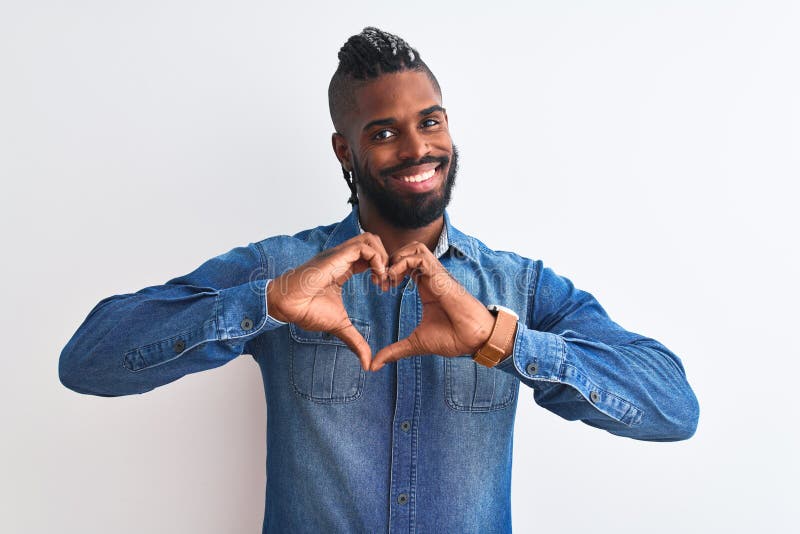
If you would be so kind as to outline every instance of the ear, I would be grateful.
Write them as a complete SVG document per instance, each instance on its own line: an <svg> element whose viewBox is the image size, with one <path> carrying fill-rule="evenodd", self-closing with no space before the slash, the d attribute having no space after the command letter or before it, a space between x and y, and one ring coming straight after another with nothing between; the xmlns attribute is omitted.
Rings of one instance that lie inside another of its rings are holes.
<svg viewBox="0 0 800 534"><path fill-rule="evenodd" d="M349 172L353 170L351 154L349 145L343 135L337 132L332 134L332 145L334 152L342 167Z"/></svg>

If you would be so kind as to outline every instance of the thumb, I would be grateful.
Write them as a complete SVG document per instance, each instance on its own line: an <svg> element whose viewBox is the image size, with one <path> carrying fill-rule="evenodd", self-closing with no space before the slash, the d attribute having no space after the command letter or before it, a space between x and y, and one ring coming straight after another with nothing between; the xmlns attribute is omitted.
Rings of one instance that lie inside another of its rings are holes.
<svg viewBox="0 0 800 534"><path fill-rule="evenodd" d="M358 330L351 324L335 331L329 332L342 340L358 357L361 363L362 369L369 370L371 357L372 356L371 349L366 341Z"/></svg>
<svg viewBox="0 0 800 534"><path fill-rule="evenodd" d="M377 353L370 366L370 371L378 371L387 363L394 362L405 357L421 354L409 337L400 340L383 348Z"/></svg>

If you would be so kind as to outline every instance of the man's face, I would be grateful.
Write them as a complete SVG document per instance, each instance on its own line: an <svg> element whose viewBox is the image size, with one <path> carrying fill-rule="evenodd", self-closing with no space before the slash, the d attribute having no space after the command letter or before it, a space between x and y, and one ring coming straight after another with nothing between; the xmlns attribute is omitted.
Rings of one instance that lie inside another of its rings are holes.
<svg viewBox="0 0 800 534"><path fill-rule="evenodd" d="M357 89L354 96L356 104L348 133L354 176L359 188L360 203L370 202L388 222L399 228L418 228L429 224L441 216L449 201L457 169L457 152L449 134L446 111L441 107L441 98L425 73L416 71L402 71L397 73L385 74Z"/></svg>

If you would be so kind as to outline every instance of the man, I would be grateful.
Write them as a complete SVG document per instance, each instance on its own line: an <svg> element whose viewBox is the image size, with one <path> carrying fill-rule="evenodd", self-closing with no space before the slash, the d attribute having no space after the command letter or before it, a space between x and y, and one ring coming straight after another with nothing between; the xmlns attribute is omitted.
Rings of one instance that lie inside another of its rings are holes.
<svg viewBox="0 0 800 534"><path fill-rule="evenodd" d="M108 396L142 393L191 373L219 366L244 353L251 354L261 367L268 409L267 480L264 532L505 532L511 530L510 493L513 424L520 384L532 388L535 402L559 415L630 438L657 441L682 440L694 435L699 409L678 357L655 340L625 330L610 319L596 300L539 262L495 250L455 229L445 211L456 176L458 153L451 139L438 82L416 51L398 37L371 27L346 41L329 88L329 105L335 129L331 143L351 191L352 212L340 223L249 244L207 261L192 273L131 294L113 296L99 302L63 350L59 369L62 383L77 392Z"/></svg>

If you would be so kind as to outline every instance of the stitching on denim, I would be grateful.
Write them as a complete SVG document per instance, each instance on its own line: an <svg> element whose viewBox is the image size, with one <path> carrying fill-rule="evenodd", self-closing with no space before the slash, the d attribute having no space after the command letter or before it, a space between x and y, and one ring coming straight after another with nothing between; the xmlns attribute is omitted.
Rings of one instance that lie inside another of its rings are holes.
<svg viewBox="0 0 800 534"><path fill-rule="evenodd" d="M315 358L314 365L316 365L316 351L323 346L328 350L332 349L338 352L339 347L352 352L343 342L333 343L329 342L325 343L320 340L303 342L296 339L291 330L293 323L289 323L290 327L286 329L288 352L289 350L288 378L294 392L301 397L317 404L342 404L356 401L363 395L366 373L359 365L356 394L348 396L334 396L332 386L330 398L316 397L301 390L297 385L294 378L295 374L295 355L298 345L306 350L315 350ZM368 342L370 330L370 323L358 319L351 318L351 321L364 338ZM356 323L362 325L363 331L357 327ZM313 367L312 369L312 391L313 389Z"/></svg>
<svg viewBox="0 0 800 534"><path fill-rule="evenodd" d="M238 335L229 336L226 331L222 328L222 322L221 318L224 318L224 305L220 301L220 310L217 311L218 315L218 322L220 334L217 339L232 340L239 339L250 336L259 331L263 328L267 321L266 306L266 291L265 291L264 298L260 299L259 312L260 322L250 330ZM266 276L266 260L263 256L263 252L260 243L249 243L248 249L255 245L258 252L259 260L259 265L262 271ZM249 285L253 282L249 280L246 282L248 291L253 290ZM219 294L219 301L223 300L221 291ZM226 289L231 289L238 286L234 286Z"/></svg>
<svg viewBox="0 0 800 534"><path fill-rule="evenodd" d="M267 259L263 247L260 243L256 243L255 246L258 252L260 263L261 273L263 273L265 282L264 287L264 297L261 301L260 311L261 310L260 316L263 316L263 320L255 330L256 331L260 330L267 322L267 313L266 292L267 280L270 280L269 275Z"/></svg>
<svg viewBox="0 0 800 534"><path fill-rule="evenodd" d="M302 330L293 323L289 323L289 330L292 339L298 343L309 344L317 344L343 346L348 348L345 342L330 333L331 338L324 338L325 332L319 331L312 331ZM353 325L362 336L368 343L371 330L370 324L366 322L351 317L350 320Z"/></svg>
<svg viewBox="0 0 800 534"><path fill-rule="evenodd" d="M221 340L226 339L223 326L222 324L220 311L222 307L223 294L219 291L215 300L213 309L215 326L216 328L216 339Z"/></svg>
<svg viewBox="0 0 800 534"><path fill-rule="evenodd" d="M540 261L533 261L533 273L529 282L528 311L528 317L527 324L530 328L534 328L534 324L533 319L534 315L535 297L538 286L539 278L541 274L542 262Z"/></svg>
<svg viewBox="0 0 800 534"><path fill-rule="evenodd" d="M260 315L263 319L258 326L254 326L253 332L258 332L266 325L269 319L267 313L266 289L270 279L266 254L262 242L250 243L250 245L255 247L258 253L260 263L261 273L263 273L265 282L263 299L261 299L261 311ZM243 352L247 351L247 347L251 340L248 340L243 348ZM255 354L252 354L257 363L259 360L259 356ZM250 353L257 352L251 350Z"/></svg>
<svg viewBox="0 0 800 534"><path fill-rule="evenodd" d="M359 375L355 394L350 396L332 396L329 398L317 397L307 394L299 389L294 380L294 358L295 346L289 341L289 351L290 355L289 362L289 380L295 393L308 400L318 404L342 404L356 401L362 396L364 388L366 372L362 369L359 369ZM337 346L332 348L337 351Z"/></svg>
<svg viewBox="0 0 800 534"><path fill-rule="evenodd" d="M320 250L324 250L328 248L331 241L334 235L336 235L340 227L345 221L341 221L337 223L330 233L327 236ZM309 238L313 232L310 232L308 236ZM307 242L309 241L307 238Z"/></svg>
<svg viewBox="0 0 800 534"><path fill-rule="evenodd" d="M621 404L628 407L619 417L612 415L606 410L602 409L598 404L591 402L589 403L599 411L610 417L616 421L627 426L634 426L629 422L624 422L625 417L631 408L644 415L644 411L633 403L612 392L606 390L600 387L587 377L581 373L579 369L571 364L566 364L575 371L575 379L585 381L585 383L572 384L565 382L564 383L576 388L588 401L589 399L581 389L581 387L586 387L586 383L590 384L592 389L599 391L608 396L618 400Z"/></svg>
<svg viewBox="0 0 800 534"><path fill-rule="evenodd" d="M551 338L552 342L557 344L557 351L559 355L559 368L557 372L559 379L563 381L566 375L566 368L567 364L566 355L567 346L566 341L560 336L556 334L552 334L557 337Z"/></svg>
<svg viewBox="0 0 800 534"><path fill-rule="evenodd" d="M339 348L334 349L331 365L332 372L330 374L329 386L331 392L331 396L333 396L334 388L334 378L336 374L336 370L337 362L339 359ZM315 353L314 371L316 371L317 358Z"/></svg>
<svg viewBox="0 0 800 534"><path fill-rule="evenodd" d="M475 403L477 394L479 388L478 384L479 376L479 370L476 365L471 367L473 371L473 377L475 385L472 392L470 404L470 407L475 407Z"/></svg>
<svg viewBox="0 0 800 534"><path fill-rule="evenodd" d="M143 366L137 369L134 369L125 365L129 355L136 355L141 351L152 348L162 344L172 344L172 342L183 338L190 338L193 334L202 333L205 329L206 325L211 324L212 319L203 323L199 329L189 331L185 331L179 334L126 351L123 355L122 362L122 366L130 372L137 373L141 371L151 369L173 361L181 357L191 350L200 345L214 341L204 339L188 347L185 347L183 351L167 359L154 363Z"/></svg>
<svg viewBox="0 0 800 534"><path fill-rule="evenodd" d="M498 377L497 373L493 373L490 375L492 378L492 392L490 400L489 405L492 405L494 402L495 393L498 388L497 387Z"/></svg>
<svg viewBox="0 0 800 534"><path fill-rule="evenodd" d="M415 532L416 524L416 494L417 476L418 454L418 435L419 421L421 409L421 363L420 358L413 358L413 363L415 371L415 378L416 382L415 393L415 400L412 415L412 421L418 422L412 426L414 430L412 435L411 454L412 458L411 467L411 482L409 490L409 524L411 532Z"/></svg>
<svg viewBox="0 0 800 534"><path fill-rule="evenodd" d="M200 328L192 330L184 331L156 341L148 343L144 345L129 350L125 352L126 355L132 353L147 349L161 344L167 341L169 341L193 334L197 332L202 331L205 325L211 322L211 320L204 322Z"/></svg>
<svg viewBox="0 0 800 534"><path fill-rule="evenodd" d="M210 342L207 340L203 340L189 347L184 349L181 353L174 356L170 358L151 365L147 365L137 369L132 369L125 366L123 360L123 365L129 372L138 373L142 371L149 370L171 362L181 357L189 351L199 346Z"/></svg>
<svg viewBox="0 0 800 534"><path fill-rule="evenodd" d="M509 392L508 397L499 404L495 405L490 404L488 407L479 407L462 405L455 402L453 395L455 390L454 379L456 372L452 366L452 357L443 357L445 368L445 402L448 407L458 412L487 412L500 410L506 407L514 401L518 388L516 388L513 379L514 377L500 370L493 370L494 372L503 373L503 381L508 380ZM474 388L477 389L477 380ZM473 361L473 365L478 365ZM473 389L473 399L475 393ZM508 375L507 379L505 375Z"/></svg>

